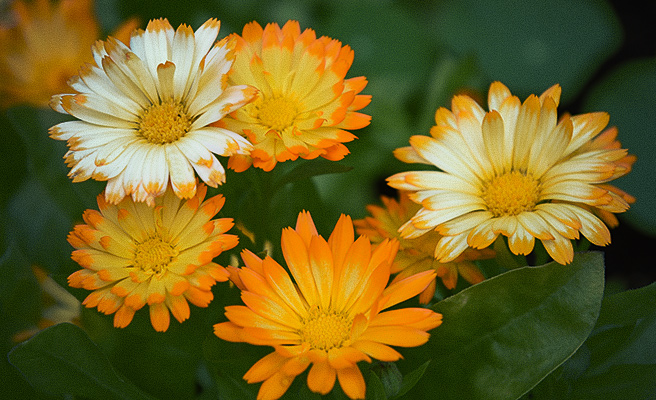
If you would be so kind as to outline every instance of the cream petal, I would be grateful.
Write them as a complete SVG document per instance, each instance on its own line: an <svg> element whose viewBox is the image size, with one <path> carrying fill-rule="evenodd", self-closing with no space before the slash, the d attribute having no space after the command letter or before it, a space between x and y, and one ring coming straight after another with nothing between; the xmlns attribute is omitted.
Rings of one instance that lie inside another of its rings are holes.
<svg viewBox="0 0 656 400"><path fill-rule="evenodd" d="M217 121L251 101L255 93L254 89L245 85L239 85L235 86L228 86L225 91L221 92L216 90L208 92L209 98L205 99L198 97L195 98L189 108L190 115L198 115L198 119L193 122L191 129L199 128Z"/></svg>
<svg viewBox="0 0 656 400"><path fill-rule="evenodd" d="M457 131L447 128L442 128L442 132L438 139L421 135L411 136L410 143L412 147L417 153L421 157L445 172L455 175L467 181L477 180L480 175L479 169L472 169L473 165L469 162L473 157L462 143L462 139ZM460 148L456 143L461 144Z"/></svg>
<svg viewBox="0 0 656 400"><path fill-rule="evenodd" d="M511 93L509 89L505 85L498 81L494 81L490 86L488 94L488 104L490 110L499 110L502 104L507 98L511 97Z"/></svg>
<svg viewBox="0 0 656 400"><path fill-rule="evenodd" d="M253 145L237 133L218 127L208 126L206 127L194 130L190 136L190 138L198 142L213 153L224 156L229 156L236 153L242 154L247 150L251 149ZM239 148L239 151L234 151Z"/></svg>
<svg viewBox="0 0 656 400"><path fill-rule="evenodd" d="M173 80L174 96L175 101L180 102L186 94L191 81L190 76L197 66L193 64L197 52L193 29L183 23L178 28L175 33L173 40L171 54L171 61L176 67Z"/></svg>
<svg viewBox="0 0 656 400"><path fill-rule="evenodd" d="M447 236L440 239L435 248L434 257L440 262L444 263L452 261L460 255L465 250L469 247L467 240L468 232L465 232L461 234L453 236Z"/></svg>
<svg viewBox="0 0 656 400"><path fill-rule="evenodd" d="M196 183L194 171L189 161L177 146L171 145L165 147L166 155L172 188L176 195L183 198L189 198L195 194L196 190Z"/></svg>
<svg viewBox="0 0 656 400"><path fill-rule="evenodd" d="M534 95L530 95L524 102L520 108L514 133L513 162L513 170L526 170L526 168L531 147L536 139L536 134L539 121L540 111L540 104L539 99Z"/></svg>
<svg viewBox="0 0 656 400"><path fill-rule="evenodd" d="M608 124L610 118L608 113L604 112L594 112L572 116L571 119L573 126L573 130L572 139L564 154L567 155L574 152L601 132Z"/></svg>

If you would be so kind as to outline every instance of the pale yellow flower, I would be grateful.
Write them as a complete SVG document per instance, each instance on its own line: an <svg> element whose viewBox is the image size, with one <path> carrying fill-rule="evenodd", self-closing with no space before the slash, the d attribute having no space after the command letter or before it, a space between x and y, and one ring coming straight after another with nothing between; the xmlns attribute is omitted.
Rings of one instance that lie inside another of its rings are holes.
<svg viewBox="0 0 656 400"><path fill-rule="evenodd" d="M409 197L423 207L400 229L403 237L418 237L433 230L442 235L435 248L435 257L444 263L453 260L469 247L480 249L488 247L500 234L508 237L509 249L516 254L528 254L533 250L535 239L540 239L552 259L564 265L573 260L572 240L582 234L595 245L603 246L610 243L610 231L594 213L613 223L609 215L626 211L634 199L606 183L629 172L634 159L618 143L613 129L600 134L609 122L608 113L600 112L557 118L557 111L561 90L557 84L539 96L531 95L523 103L502 84L496 81L490 87L487 112L469 96L454 96L451 110L439 108L435 114L436 124L431 130L431 136L412 136L409 147L397 149L395 155L403 161L431 164L442 171L403 172L390 177L387 182L393 187L412 192Z"/></svg>

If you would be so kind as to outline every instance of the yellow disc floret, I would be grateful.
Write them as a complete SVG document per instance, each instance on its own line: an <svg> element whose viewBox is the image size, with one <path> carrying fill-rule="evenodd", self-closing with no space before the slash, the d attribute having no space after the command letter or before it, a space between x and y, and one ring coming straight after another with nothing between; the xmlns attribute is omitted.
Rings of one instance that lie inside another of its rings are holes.
<svg viewBox="0 0 656 400"><path fill-rule="evenodd" d="M517 171L513 171L496 177L487 183L484 187L482 197L486 204L489 211L493 213L495 217L508 216L514 216L526 211L532 211L538 202L540 193L539 186L539 182L530 175L527 175Z"/></svg>
<svg viewBox="0 0 656 400"><path fill-rule="evenodd" d="M177 102L162 102L164 103L151 105L142 114L139 123L138 133L149 142L155 144L166 144L174 142L181 138L190 130L192 121L188 116L181 104Z"/></svg>
<svg viewBox="0 0 656 400"><path fill-rule="evenodd" d="M299 333L302 341L309 344L312 349L327 350L334 348L341 348L350 337L352 321L347 314L333 311L323 311L316 307L311 309L307 318L303 321L303 325Z"/></svg>
<svg viewBox="0 0 656 400"><path fill-rule="evenodd" d="M264 99L257 109L257 117L261 124L277 131L281 131L293 125L295 119L298 113L297 103L285 97L274 97L269 99Z"/></svg>
<svg viewBox="0 0 656 400"><path fill-rule="evenodd" d="M153 274L157 274L165 271L170 262L178 255L178 251L169 243L158 236L147 238L143 243L138 243L134 252L133 265L146 273Z"/></svg>

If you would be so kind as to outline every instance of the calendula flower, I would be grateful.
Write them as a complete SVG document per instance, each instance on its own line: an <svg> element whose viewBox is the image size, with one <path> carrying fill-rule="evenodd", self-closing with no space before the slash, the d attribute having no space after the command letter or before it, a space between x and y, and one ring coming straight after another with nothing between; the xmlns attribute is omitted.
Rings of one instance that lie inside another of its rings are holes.
<svg viewBox="0 0 656 400"><path fill-rule="evenodd" d="M226 316L230 321L214 325L215 334L224 340L272 346L275 350L254 364L244 377L249 383L262 382L257 399L276 399L283 395L294 379L312 364L307 380L308 386L313 392L325 394L331 391L337 378L344 392L351 398L364 398L366 388L363 377L356 363L360 361L371 362L371 357L384 361L395 361L402 357L392 346L412 347L424 344L429 338L427 331L441 325L442 315L425 308L407 308L388 311L384 310L418 294L435 278L435 271L426 271L395 283L386 288L390 274L390 264L397 250L396 241L385 240L373 249L367 236L361 236L355 241L351 218L344 215L340 218L328 240L319 235L309 213L303 212L299 215L295 229L285 228L282 234L282 251L292 276L270 256L262 259L246 249L241 255L246 266L240 269L237 284L242 290L242 296L245 306L226 306Z"/></svg>
<svg viewBox="0 0 656 400"><path fill-rule="evenodd" d="M349 151L343 144L357 138L345 129L358 129L369 125L370 117L357 112L368 104L371 96L359 94L368 83L364 77L344 79L353 61L354 53L348 45L344 46L338 41L324 36L317 39L315 32L311 28L301 32L298 21L289 21L281 28L275 23L266 25L264 29L256 22L249 23L244 28L241 36L233 34L237 41L235 62L228 82L237 85L248 84L260 90L256 100L220 121L218 125L244 134L255 146L249 156L237 155L230 158L229 167L241 171L252 165L269 171L279 162L300 158L313 159L319 156L331 160L341 160Z"/></svg>
<svg viewBox="0 0 656 400"><path fill-rule="evenodd" d="M633 199L606 182L627 174L634 159L616 142L614 128L599 135L608 124L609 116L604 111L556 118L561 89L557 84L539 96L531 95L522 103L502 83L496 82L491 85L488 98L489 108L488 112L468 96L454 96L451 110L439 108L435 114L436 124L431 130L431 136L412 136L409 147L397 149L394 154L403 161L431 164L442 170L398 173L387 179L392 187L413 192L409 197L423 206L400 230L406 238L418 237L434 229L443 236L435 246L435 257L444 263L453 260L469 247L481 249L493 243L500 234L507 237L509 249L515 254L529 254L538 238L552 258L563 265L573 260L572 240L582 234L595 245L604 246L611 241L609 229L594 213L609 221L614 221L609 215L626 211Z"/></svg>
<svg viewBox="0 0 656 400"><path fill-rule="evenodd" d="M15 342L20 342L28 339L47 327L66 322L80 325L81 302L59 284L43 269L37 266L33 266L32 270L42 292L43 306L41 313L41 317L38 321L35 327L24 330L17 333L12 337Z"/></svg>
<svg viewBox="0 0 656 400"><path fill-rule="evenodd" d="M79 119L58 124L50 129L51 138L68 141L69 150L64 158L71 169L69 175L75 182L89 179L108 180L105 195L108 202L116 204L129 194L136 201L154 204L154 198L163 194L170 182L176 195L182 198L192 198L197 188L194 170L206 184L215 187L225 181L225 170L214 154L225 156L247 152L252 145L235 132L209 125L251 100L256 90L244 85L228 85L225 79L234 59L233 50L235 41L225 39L214 44L219 31L220 22L211 18L195 32L184 23L175 32L166 19L151 20L145 30L135 30L130 40L130 47L111 37L105 42L99 41L93 48L94 64L87 64L68 83L78 94L65 94L54 96L50 105L57 111L70 114Z"/></svg>
<svg viewBox="0 0 656 400"><path fill-rule="evenodd" d="M467 249L453 261L444 263L437 261L433 256L435 245L442 237L439 233L432 231L416 238L410 239L403 238L397 230L422 207L411 201L406 191L400 191L399 201L382 195L381 199L384 206L370 205L366 207L371 215L353 222L358 234L367 235L372 243L376 244L393 237L399 241L399 251L395 258L391 269L391 273L398 273L392 282L401 280L420 272L433 269L441 279L447 289L452 289L456 287L459 275L473 285L486 279L473 260L493 257L495 253L489 249ZM428 304L433 298L436 287L435 280L420 294L419 301L423 304Z"/></svg>
<svg viewBox="0 0 656 400"><path fill-rule="evenodd" d="M128 197L117 205L108 204L102 194L97 198L100 211L88 210L82 215L86 224L77 225L69 235L68 241L75 249L71 257L84 268L69 275L68 282L71 287L93 290L82 303L88 308L97 307L99 311L108 314L114 313L114 327L126 327L132 320L135 312L148 304L152 326L158 331L167 331L170 321L169 310L180 323L189 318L190 311L188 301L199 307L207 307L213 298L211 287L218 281L228 281L229 273L225 268L213 262L213 258L237 245L238 239L236 235L224 233L234 225L231 218L212 219L222 207L226 200L220 194L203 201L207 190L205 185L199 184L197 192L190 200L182 201L169 189L155 200L155 207L150 207L143 203L135 203Z"/></svg>
<svg viewBox="0 0 656 400"><path fill-rule="evenodd" d="M83 63L93 61L89 49L99 37L100 27L94 15L93 0L63 0L55 2L48 0L36 0L28 2L20 0L12 2L11 11L5 24L0 27L0 106L5 107L23 103L39 107L47 107L52 95L68 90L67 81ZM114 35L121 40L129 40L129 34L136 26L136 20L130 20L117 29Z"/></svg>

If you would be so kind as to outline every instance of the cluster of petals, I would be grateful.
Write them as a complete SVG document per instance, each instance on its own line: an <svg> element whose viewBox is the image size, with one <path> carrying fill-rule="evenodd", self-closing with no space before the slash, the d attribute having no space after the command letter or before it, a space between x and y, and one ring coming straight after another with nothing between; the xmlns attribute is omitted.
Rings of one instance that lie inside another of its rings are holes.
<svg viewBox="0 0 656 400"><path fill-rule="evenodd" d="M92 0L63 0L55 2L48 0L36 0L29 2L18 0L13 2L0 27L0 106L6 107L22 103L40 107L48 107L51 96L66 90L68 78L76 73L80 65L93 60L88 50L99 37L100 28L94 14L94 5ZM136 20L130 20L117 29L114 35L122 40L129 39L129 32L136 27Z"/></svg>
<svg viewBox="0 0 656 400"><path fill-rule="evenodd" d="M213 298L211 287L218 281L227 281L230 275L226 269L212 261L219 254L236 246L238 239L236 235L225 233L234 225L231 218L212 219L222 207L225 201L221 194L204 200L208 188L200 183L196 194L189 200L180 200L170 189L155 200L155 207L150 207L144 203L135 203L128 197L117 205L108 204L102 194L97 197L99 210L87 210L83 215L85 224L76 225L67 240L75 249L71 257L84 268L68 276L68 282L71 287L82 288L94 291L81 303L88 308L97 307L101 313L114 314L114 326L122 328L130 324L136 311L148 304L152 326L158 331L166 331L170 323L169 310L180 323L189 318L190 311L188 301L199 307L207 307Z"/></svg>
<svg viewBox="0 0 656 400"><path fill-rule="evenodd" d="M337 378L345 394L351 398L364 398L366 386L356 362L372 360L395 361L403 356L390 346L412 347L424 344L429 338L427 331L441 325L442 315L425 308L406 308L383 311L420 293L435 277L435 271L427 271L388 285L391 263L397 251L397 241L387 239L374 248L365 235L355 239L353 224L349 216L341 216L327 242L318 234L309 212L301 212L295 228L285 228L282 235L282 251L291 275L271 257L261 258L246 250L241 254L245 264L232 279L241 288L244 305L226 306L226 316L229 321L214 325L215 334L224 340L272 346L275 350L255 363L243 378L250 382L263 382L258 393L258 399L276 399L284 394L294 379L311 365L307 379L308 389L323 395L331 391Z"/></svg>
<svg viewBox="0 0 656 400"><path fill-rule="evenodd" d="M483 274L474 261L494 257L495 253L492 249L467 249L453 261L443 263L436 260L433 256L435 245L443 237L433 230L419 237L410 239L402 237L397 230L422 207L411 201L407 192L401 190L398 200L384 196L380 197L384 206L374 205L367 205L367 211L372 215L353 222L357 233L368 236L373 244L377 244L387 239L394 238L399 241L399 250L392 265L391 272L397 274L392 282L404 279L420 272L433 269L447 289L454 289L458 282L458 276L462 277L471 284L479 283L485 279ZM436 289L437 280L435 280L419 295L419 303L426 304L432 300Z"/></svg>
<svg viewBox="0 0 656 400"><path fill-rule="evenodd" d="M57 111L74 116L76 120L60 123L50 129L51 138L67 141L69 149L65 157L70 170L69 176L76 182L91 178L107 182L105 196L108 203L117 204L126 196L132 196L134 201L153 203L170 185L179 198L192 198L197 188L195 173L208 185L215 187L225 181L225 170L215 155L228 156L249 151L252 145L238 133L210 125L250 101L255 96L255 89L245 86L227 85L227 77L234 59L234 41L225 39L215 43L221 23L211 18L195 31L183 24L175 31L165 18L149 21L146 29L133 31L128 45L112 37L95 43L92 50L94 62L83 66L77 75L69 80L69 85L76 93L52 96L51 107Z"/></svg>
<svg viewBox="0 0 656 400"><path fill-rule="evenodd" d="M523 103L499 82L493 82L489 91L487 112L469 96L458 95L453 98L451 110L439 107L435 116L436 124L427 136L420 135L411 137L409 147L397 149L394 154L404 162L430 164L440 169L398 173L388 178L388 184L395 188L412 192L409 197L423 207L399 229L404 237L417 237L433 230L442 235L434 250L434 256L443 263L453 260L469 247L481 249L489 246L501 235L508 237L508 245L513 254L527 254L533 250L536 238L540 240L552 258L563 265L573 260L572 240L582 235L596 245L604 246L610 242L610 233L602 219L612 226L618 222L612 214L626 211L634 198L607 183L628 173L635 158L627 154L616 139L617 131L613 128L605 129L609 120L608 113L596 112L558 118L557 113L561 90L556 84L539 96L531 95Z"/></svg>
<svg viewBox="0 0 656 400"><path fill-rule="evenodd" d="M358 129L369 125L370 116L356 112L369 104L371 96L359 94L367 84L365 77L344 78L352 64L354 55L350 47L328 37L317 38L312 28L301 31L298 21L288 21L281 29L277 23L270 23L263 29L256 21L245 25L242 35L232 34L237 41L234 69L228 81L236 85L248 84L258 89L259 93L256 100L216 124L241 133L255 146L249 156L237 155L230 158L229 167L239 171L246 169L252 165L269 171L279 162L300 158L313 159L320 156L329 160L341 160L349 151L343 143L351 141L356 137L346 129Z"/></svg>

